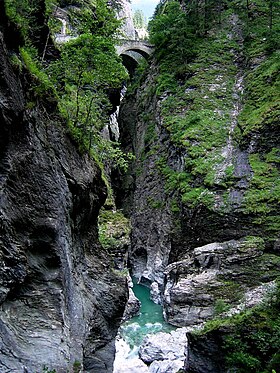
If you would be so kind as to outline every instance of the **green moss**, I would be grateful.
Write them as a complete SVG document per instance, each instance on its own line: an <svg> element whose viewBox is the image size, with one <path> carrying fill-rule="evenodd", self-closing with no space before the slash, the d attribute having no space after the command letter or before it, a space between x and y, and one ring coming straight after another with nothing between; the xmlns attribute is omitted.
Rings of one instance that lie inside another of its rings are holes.
<svg viewBox="0 0 280 373"><path fill-rule="evenodd" d="M251 249L256 249L256 248L262 251L265 249L265 243L263 238L256 236L245 236L241 242L240 247L241 252L242 251L246 251L245 252Z"/></svg>
<svg viewBox="0 0 280 373"><path fill-rule="evenodd" d="M276 148L272 148L270 152L266 154L265 159L266 162L279 164L280 162L280 149Z"/></svg>
<svg viewBox="0 0 280 373"><path fill-rule="evenodd" d="M249 158L252 169L254 173L250 183L250 187L244 196L243 211L247 214L253 214L257 217L253 220L255 224L261 226L267 233L270 240L277 235L277 230L279 233L280 223L279 207L280 201L280 177L279 170L276 165L279 163L279 153L277 149L273 148L271 151L262 157L258 154L252 154Z"/></svg>
<svg viewBox="0 0 280 373"><path fill-rule="evenodd" d="M223 299L217 299L214 305L214 314L217 315L218 315L229 310L230 309L230 305L226 303Z"/></svg>
<svg viewBox="0 0 280 373"><path fill-rule="evenodd" d="M99 228L99 238L102 245L107 249L112 249L120 247L121 245L129 240L130 231L131 229L129 220L125 217L121 211L109 210L102 209L100 212L98 224Z"/></svg>
<svg viewBox="0 0 280 373"><path fill-rule="evenodd" d="M187 156L185 160L186 164L186 171L177 173L165 165L159 165L160 170L165 177L167 191L178 190L181 194L183 203L193 208L199 205L203 205L210 209L214 209L215 203L215 188L218 186L225 189L232 185L234 181L234 165L224 167L225 159L221 154L228 141L232 107L232 94L237 70L234 60L234 56L240 47L237 41L228 37L228 31L226 27L222 30L217 30L204 38L198 35L193 37L192 42L195 53L187 65L182 60L174 70L171 56L160 55L159 62L159 72L157 77L158 95L167 90L167 95L161 103L162 122L169 134L172 142L178 147L183 148Z"/></svg>
<svg viewBox="0 0 280 373"><path fill-rule="evenodd" d="M188 189L190 190L185 192L182 195L182 203L186 204L192 207L196 207L198 204L202 204L207 207L210 208L213 206L214 202L214 193L202 187L198 188L193 187Z"/></svg>
<svg viewBox="0 0 280 373"><path fill-rule="evenodd" d="M214 308L217 301L220 300L226 303L226 304L230 303L231 304L235 303L241 300L243 294L242 289L240 285L237 281L233 281L229 279L225 278L225 276L219 275L218 278L219 282L218 286L214 287L209 287L208 290L209 294L210 294L214 297L216 301L215 300Z"/></svg>
<svg viewBox="0 0 280 373"><path fill-rule="evenodd" d="M274 34L279 28L279 13L275 7L273 17L273 30L268 31L269 5L263 1L249 2L250 18L247 17L247 9L243 2L236 0L228 3L228 9L221 13L222 28L215 27L204 38L198 32L194 36L192 26L199 21L192 18L194 10L190 4L184 4L187 8L188 20L186 20L177 5L172 2L162 9L151 28L152 38L156 45L156 56L159 68L156 79L158 96L166 92L161 101L162 121L173 143L187 154L186 161L186 173L177 173L165 164L158 165L165 178L167 192L176 190L181 193L183 203L193 208L201 204L210 209L218 209L222 214L230 209L229 195L228 190L236 181L233 163L226 167L225 160L221 155L229 139L229 130L232 120L233 99L232 95L237 73L236 55L245 56L249 64L257 56L258 66L245 71L245 91L243 97L243 109L235 129L235 141L244 141L252 132L262 130L271 131L276 130L279 117L279 51L271 52L270 48ZM279 162L279 151L274 147L261 157L255 154L250 157L251 166L254 173L249 190L245 194L242 211L248 214L255 215L254 222L262 226L272 240L279 227L279 218L277 212L279 204L279 174L275 165ZM168 34L174 31L174 19L178 20L178 24L183 23L188 34L177 35L175 29L175 40L185 38L185 45L189 45L190 52L183 61L180 57L179 46L184 42L172 44ZM241 47L240 38L236 33L236 39L228 20L234 14L238 14L243 21L236 25L244 30L245 47ZM217 187L226 191L219 196L225 203L215 204L215 195ZM164 39L168 52L161 47ZM213 20L210 16L208 28Z"/></svg>
<svg viewBox="0 0 280 373"><path fill-rule="evenodd" d="M153 122L148 122L145 133L144 141L146 146L152 143L153 143L154 140L156 136L155 125ZM150 118L149 116L148 118Z"/></svg>
<svg viewBox="0 0 280 373"><path fill-rule="evenodd" d="M13 66L17 71L18 69L18 72L22 72L23 66L23 64L21 60L16 54L12 54L10 57L10 61Z"/></svg>
<svg viewBox="0 0 280 373"><path fill-rule="evenodd" d="M270 300L266 306L257 307L251 311L247 312L238 320L233 320L231 333L223 337L223 341L222 350L225 355L228 368L234 367L239 372L253 372L260 373L271 372L272 369L279 370L279 360L277 360L277 355L280 348L280 318L277 310L279 305L279 291L277 291L276 296Z"/></svg>
<svg viewBox="0 0 280 373"><path fill-rule="evenodd" d="M245 83L246 83L246 92L245 90L246 99L243 110L239 118L239 123L242 129L243 138L249 135L253 132L259 131L267 127L271 129L276 128L280 114L279 94L280 86L280 79L279 75L280 65L280 52L276 51L255 69L247 72Z"/></svg>
<svg viewBox="0 0 280 373"><path fill-rule="evenodd" d="M279 289L279 285L277 290L267 298L266 303L249 310L244 311L231 317L223 318L216 317L216 318L207 322L202 330L193 333L199 338L200 335L219 333L221 338L216 339L220 349L225 357L226 365L226 369L235 368L239 372L249 372L264 373L279 368L279 360L277 357L280 346L280 318L278 310L280 298ZM224 301L222 305L224 308Z"/></svg>
<svg viewBox="0 0 280 373"><path fill-rule="evenodd" d="M36 94L43 96L46 95L47 91L50 90L54 93L54 87L48 76L44 71L38 60L37 52L34 48L30 48L22 47L20 50L20 55L24 64L26 68L34 79L34 84L33 88Z"/></svg>
<svg viewBox="0 0 280 373"><path fill-rule="evenodd" d="M180 212L180 207L178 201L176 199L172 199L170 202L170 206L171 210L174 214L176 214Z"/></svg>

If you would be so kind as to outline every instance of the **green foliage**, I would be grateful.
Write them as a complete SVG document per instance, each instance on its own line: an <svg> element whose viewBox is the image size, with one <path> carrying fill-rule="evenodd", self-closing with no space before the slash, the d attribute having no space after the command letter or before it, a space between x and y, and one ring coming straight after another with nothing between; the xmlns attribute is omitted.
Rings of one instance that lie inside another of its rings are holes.
<svg viewBox="0 0 280 373"><path fill-rule="evenodd" d="M192 208L202 204L211 209L215 203L215 188L225 189L224 195L220 196L221 203L218 208L222 212L229 208L227 189L235 183L234 159L227 165L222 155L229 139L229 129L232 123L232 97L237 71L236 55L246 55L247 59L256 58L264 59L264 54L269 54L269 58L255 68L247 71L245 78L244 106L236 127L236 136L231 142L239 141L255 131L263 129L277 131L279 116L279 53L270 48L273 34L279 27L279 9L273 4L273 18L272 31L269 26L270 12L270 3L263 0L248 1L249 9L245 0L227 1L183 2L183 7L176 1L161 2L157 8L154 20L150 24L150 37L156 48L155 55L159 66L156 81L156 94L161 97L161 112L163 123L170 135L171 140L176 146L185 149L186 156L185 180L180 179L172 169L163 165L158 166L165 177L167 190L180 190L182 202ZM279 199L278 174L277 167L279 151L275 148L270 150L259 160L270 164L266 173L261 175L252 168L254 172L249 192L245 195L245 211L259 215L255 222L265 222L268 230L275 232L279 229L279 220L276 213ZM234 26L244 29L245 49L241 46L239 34L232 32L232 24L229 20L233 13L237 13L243 21Z"/></svg>
<svg viewBox="0 0 280 373"><path fill-rule="evenodd" d="M219 346L226 362L226 368L230 371L237 371L241 373L253 372L256 373L270 373L273 369L278 371L280 367L279 351L280 349L280 318L279 314L280 296L280 286L278 285L276 291L269 296L264 304L228 318L217 318L206 323L205 328L201 331L195 333L198 334L205 334L220 331L222 338Z"/></svg>
<svg viewBox="0 0 280 373"><path fill-rule="evenodd" d="M133 14L133 23L135 28L138 29L146 28L147 26L147 22L145 18L144 14L142 10L137 9Z"/></svg>
<svg viewBox="0 0 280 373"><path fill-rule="evenodd" d="M280 55L279 51L276 51L255 69L248 72L246 76L246 99L244 107L239 119L241 130L242 128L242 136L246 137L253 132L260 131L265 128L269 128L271 132L277 128L280 114L279 94L280 86L280 79L279 75L280 65Z"/></svg>
<svg viewBox="0 0 280 373"><path fill-rule="evenodd" d="M109 38L99 35L83 34L75 40L69 42L62 47L60 60L53 63L49 66L49 73L51 74L54 84L59 92L59 107L62 114L67 120L72 135L79 144L85 149L94 151L97 157L102 161L109 158L118 166L122 168L126 168L127 161L126 156L123 156L117 144L101 139L100 132L108 120L108 115L110 104L106 92L108 88L117 88L121 86L121 82L126 78L126 73L121 63L120 59L116 56L114 46L112 42Z"/></svg>
<svg viewBox="0 0 280 373"><path fill-rule="evenodd" d="M257 248L261 251L264 250L265 246L264 239L260 237L256 236L247 236L243 238L242 243L240 249L241 250L247 251L249 249L253 249Z"/></svg>
<svg viewBox="0 0 280 373"><path fill-rule="evenodd" d="M166 190L180 190L183 203L192 208L202 204L211 210L215 203L215 195L212 190L218 185L225 189L234 183L234 167L231 163L223 168L224 158L220 155L228 140L228 130L231 121L232 101L232 94L237 70L234 61L234 56L240 47L236 40L228 37L229 31L226 27L222 30L216 30L208 36L202 36L201 26L209 28L211 22L218 22L214 15L215 2L209 2L206 10L197 2L198 10L192 1L186 4L184 12L177 1L167 1L157 9L157 15L150 25L150 37L156 48L155 54L159 65L159 72L156 78L156 92L160 97L165 91L165 96L161 104L161 111L163 123L170 135L172 142L178 146L184 148L187 154L184 177L161 165L160 169L166 179ZM209 18L205 26L203 16L205 10Z"/></svg>
<svg viewBox="0 0 280 373"><path fill-rule="evenodd" d="M30 27L34 27L36 24L36 20L34 15L38 10L38 1L34 0L5 0L5 7L6 13L10 20L16 24L25 40L27 40L30 32Z"/></svg>
<svg viewBox="0 0 280 373"><path fill-rule="evenodd" d="M139 87L145 80L148 70L148 62L145 60L147 59L142 59L137 66L137 67L128 87L126 95L128 96L130 95L134 95L136 91Z"/></svg>
<svg viewBox="0 0 280 373"><path fill-rule="evenodd" d="M230 306L222 299L217 299L214 306L214 314L217 315L218 315L229 310Z"/></svg>
<svg viewBox="0 0 280 373"><path fill-rule="evenodd" d="M195 38L192 25L189 21L189 16L182 11L178 2L174 1L171 1L166 3L165 11L149 23L150 41L155 45L156 49L155 53L158 61L160 61L160 73L158 84L158 94L161 94L164 90L177 88L173 83L178 68L187 63L195 54ZM170 73L173 68L173 74Z"/></svg>
<svg viewBox="0 0 280 373"><path fill-rule="evenodd" d="M278 37L280 29L279 21L280 11L280 6L279 1L269 0L270 1L260 0L237 0L231 1L231 5L244 21L245 26L246 48L246 52L249 52L251 57L260 55L261 52L269 53L272 51L279 49L279 37ZM249 6L247 7L247 2Z"/></svg>
<svg viewBox="0 0 280 373"><path fill-rule="evenodd" d="M255 136L261 138L267 153L253 154L249 157L253 173L253 177L250 184L250 188L246 193L243 208L244 212L255 216L254 223L265 231L268 241L273 241L278 235L280 228L279 203L280 199L279 150L274 146L273 142L277 145L277 138L279 131L279 118L280 114L279 97L280 83L279 72L280 68L279 57L279 37L275 36L280 32L280 14L279 1L275 2L258 0L250 3L250 15L246 21L247 26L246 35L245 51L248 62L256 60L255 67L246 72L245 81L246 85L244 105L239 120L239 133L235 133L242 144Z"/></svg>
<svg viewBox="0 0 280 373"><path fill-rule="evenodd" d="M111 7L109 7L107 2L103 0L78 0L75 2L79 4L79 6L72 9L71 19L71 23L75 30L78 35L87 34L91 34L97 36L101 36L110 40L118 35L119 35L119 28L122 22L116 18L115 13Z"/></svg>
<svg viewBox="0 0 280 373"><path fill-rule="evenodd" d="M248 213L256 215L255 223L262 226L267 232L269 236L269 239L272 239L278 234L280 226L279 206L280 204L280 179L279 170L277 166L279 162L279 152L275 147L271 151L261 158L259 154L250 154L250 164L254 173L251 181L249 190L245 193L243 209L245 213Z"/></svg>
<svg viewBox="0 0 280 373"><path fill-rule="evenodd" d="M120 22L116 18L114 13L105 0L97 0L93 2L89 0L76 1L70 15L72 26L75 30L77 38L60 46L60 58L51 62L42 61L44 56L39 57L38 42L41 30L48 24L53 27L56 23L52 15L56 2L48 0L39 2L34 0L5 0L7 16L18 26L24 36L25 44L20 50L18 60L13 56L14 63L21 71L23 65L28 70L32 79L32 87L35 97L45 97L50 94L57 100L60 113L67 121L70 134L78 145L81 151L86 151L93 155L99 162L111 162L112 166L125 170L131 157L120 150L119 144L106 140L100 134L102 130L108 123L111 107L108 97L108 90L113 89L118 89L127 78L127 73L115 51L115 38L119 31Z"/></svg>
<svg viewBox="0 0 280 373"><path fill-rule="evenodd" d="M33 89L35 94L42 97L47 95L48 91L53 95L53 86L47 74L43 69L42 65L37 56L37 52L35 48L31 47L21 47L20 50L20 55L22 63L20 66L24 65L27 70L28 70L30 74L33 79Z"/></svg>
<svg viewBox="0 0 280 373"><path fill-rule="evenodd" d="M119 209L118 211L112 210L108 210L102 209L99 216L99 237L100 241L104 248L111 250L120 247L125 243L129 242L130 228L131 230L129 221L123 214Z"/></svg>
<svg viewBox="0 0 280 373"><path fill-rule="evenodd" d="M17 54L12 54L10 57L10 61L14 69L18 71L20 73L21 73L23 68L23 64L21 60L18 56Z"/></svg>

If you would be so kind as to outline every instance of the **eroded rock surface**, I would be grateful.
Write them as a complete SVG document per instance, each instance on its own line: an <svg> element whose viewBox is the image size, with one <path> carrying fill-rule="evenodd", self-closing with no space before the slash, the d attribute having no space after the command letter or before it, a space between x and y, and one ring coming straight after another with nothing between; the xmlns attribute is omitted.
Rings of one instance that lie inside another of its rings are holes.
<svg viewBox="0 0 280 373"><path fill-rule="evenodd" d="M132 317L138 314L141 306L141 302L139 300L135 295L132 289L133 288L133 284L132 280L130 276L127 276L128 278L129 295L126 306L125 311L123 317L123 321L129 320Z"/></svg>
<svg viewBox="0 0 280 373"><path fill-rule="evenodd" d="M126 150L135 153L136 160L127 176L122 179L120 196L117 192L117 202L131 217L132 230L131 237L131 248L129 254L129 264L135 277L145 284L151 286L151 298L157 303L161 303L161 297L164 286L164 271L169 262L169 256L172 244L171 235L173 223L170 208L170 201L165 189L165 180L158 166L159 159L165 159L168 153L168 165L177 170L182 170L184 159L175 150L169 139L166 131L162 126L160 114L160 105L155 96L149 96L149 87L155 84L153 74L147 77L143 91L147 101L142 101L141 92L138 91L136 96L128 96L121 107L120 114L121 142ZM145 159L141 159L141 155L156 147L156 151L151 151ZM151 130L151 121L155 127ZM152 66L152 71L156 67Z"/></svg>
<svg viewBox="0 0 280 373"><path fill-rule="evenodd" d="M8 53L4 40L4 30L0 30L0 208L1 253L0 260L0 372L28 372L41 371L44 365L59 372L65 372L72 367L75 361L87 372L111 372L114 358L114 340L127 298L126 280L112 272L110 259L98 242L97 219L99 209L106 196L106 191L99 168L87 155L81 156L50 108L55 104L46 97L45 104L39 101L31 106L28 100L35 100L31 93L26 96L31 78L24 71L20 77L15 74L9 62Z"/></svg>
<svg viewBox="0 0 280 373"><path fill-rule="evenodd" d="M157 372L162 373L166 372L171 373L175 373L180 369L184 367L187 351L187 343L186 328L180 328L170 333L165 333L161 332L153 335L149 335L145 338L140 347L139 351L139 355L142 360L147 364L149 364L149 372L155 373Z"/></svg>
<svg viewBox="0 0 280 373"><path fill-rule="evenodd" d="M166 273L167 279L164 296L164 307L167 320L172 324L182 326L198 324L236 305L243 299L247 298L247 307L249 303L250 293L261 284L273 281L277 272L280 268L280 262L277 256L272 254L263 254L264 247L263 240L259 238L250 237L238 241L234 240L222 243L214 243L193 249L193 255L184 260L168 265ZM262 286L255 294L256 301L254 305L263 299Z"/></svg>

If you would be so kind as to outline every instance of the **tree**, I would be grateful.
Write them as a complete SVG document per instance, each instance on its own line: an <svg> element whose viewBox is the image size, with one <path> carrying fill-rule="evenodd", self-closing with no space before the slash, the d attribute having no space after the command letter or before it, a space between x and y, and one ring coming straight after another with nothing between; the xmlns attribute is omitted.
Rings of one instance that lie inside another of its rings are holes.
<svg viewBox="0 0 280 373"><path fill-rule="evenodd" d="M59 60L51 64L48 70L56 87L58 94L60 111L66 119L71 130L72 135L83 148L89 151L94 151L96 157L101 161L116 158L116 164L125 164L121 151L116 150L117 144L104 140L100 134L103 128L107 124L109 119L110 103L107 93L109 89L115 89L120 88L122 84L127 78L127 73L120 59L116 54L115 47L115 37L118 33L119 22L115 17L112 9L108 8L104 0L98 0L94 3L86 0L88 6L74 9L71 15L78 37L61 46L61 55Z"/></svg>
<svg viewBox="0 0 280 373"><path fill-rule="evenodd" d="M133 16L133 20L134 26L137 30L138 29L146 28L146 22L144 14L142 10L137 9L134 13Z"/></svg>

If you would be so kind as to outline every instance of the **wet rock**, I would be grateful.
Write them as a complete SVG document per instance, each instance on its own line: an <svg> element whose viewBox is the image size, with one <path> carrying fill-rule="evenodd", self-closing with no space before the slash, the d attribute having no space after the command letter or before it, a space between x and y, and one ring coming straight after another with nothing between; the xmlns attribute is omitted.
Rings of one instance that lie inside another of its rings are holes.
<svg viewBox="0 0 280 373"><path fill-rule="evenodd" d="M189 341L188 358L186 366L186 371L192 373L225 373L225 362L220 350L220 346L222 339L220 334L214 332L207 336L206 335L198 336L192 333L188 337Z"/></svg>
<svg viewBox="0 0 280 373"><path fill-rule="evenodd" d="M265 342L259 340L257 336L260 330L271 330L270 334L275 335L270 328L273 323L269 322L265 325L265 319L270 319L269 314L273 314L264 306L268 300L273 303L276 299L275 294L277 287L276 282L272 282L265 285L260 286L246 293L245 298L238 306L225 313L221 314L218 320L212 326L208 324L208 330L201 329L194 334L192 330L188 335L188 358L186 364L186 368L187 372L196 373L210 373L237 372L241 370L238 359L232 359L229 365L229 356L237 356L236 346L246 344L258 356L262 355L259 349L262 349ZM240 317L227 318L227 316L235 315L245 309L248 309ZM229 347L227 344L229 340L234 341L235 347L232 343ZM249 311L248 308L258 304L259 306ZM277 351L277 346L271 346L275 352ZM240 336L244 341L239 341ZM274 314L277 308L275 308Z"/></svg>
<svg viewBox="0 0 280 373"><path fill-rule="evenodd" d="M162 299L161 294L161 292L158 283L154 281L151 285L150 288L150 297L153 302L157 304L161 304Z"/></svg>
<svg viewBox="0 0 280 373"><path fill-rule="evenodd" d="M175 151L174 147L168 138L167 132L162 125L160 115L160 106L156 97L149 94L149 86L154 84L152 73L147 79L143 88L146 99L143 100L138 90L137 96L130 96L125 98L120 110L120 139L126 151L131 151L135 153L136 159L129 172L128 176L124 176L117 196L117 201L127 214L131 216L132 231L131 238L131 248L129 254L129 262L133 275L141 282L152 287L151 297L157 303L161 303L161 297L164 286L164 270L168 264L171 247L172 216L165 187L165 180L157 165L160 158L168 158L167 164L174 169L182 170L184 160L179 152ZM154 125L152 136L148 136L148 121L143 119L143 111L145 107L145 114ZM144 158L140 158L150 149L157 149Z"/></svg>
<svg viewBox="0 0 280 373"><path fill-rule="evenodd" d="M153 335L149 335L145 338L140 347L139 351L139 355L142 360L149 365L149 372L167 372L174 373L183 368L186 357L187 343L186 328L181 328L169 333L165 333L161 332Z"/></svg>
<svg viewBox="0 0 280 373"><path fill-rule="evenodd" d="M129 275L127 278L129 290L129 295L125 310L123 317L123 321L129 320L132 317L138 314L141 306L141 302L139 300L135 295L132 289L133 287L132 279Z"/></svg>
<svg viewBox="0 0 280 373"><path fill-rule="evenodd" d="M161 361L153 361L149 367L149 372L152 373L176 373L182 369L182 363L178 361L169 360L165 360Z"/></svg>
<svg viewBox="0 0 280 373"><path fill-rule="evenodd" d="M116 360L115 358L113 373L146 373L150 372L146 364L139 358L137 354L131 353L130 347L123 339L119 338L116 341Z"/></svg>

